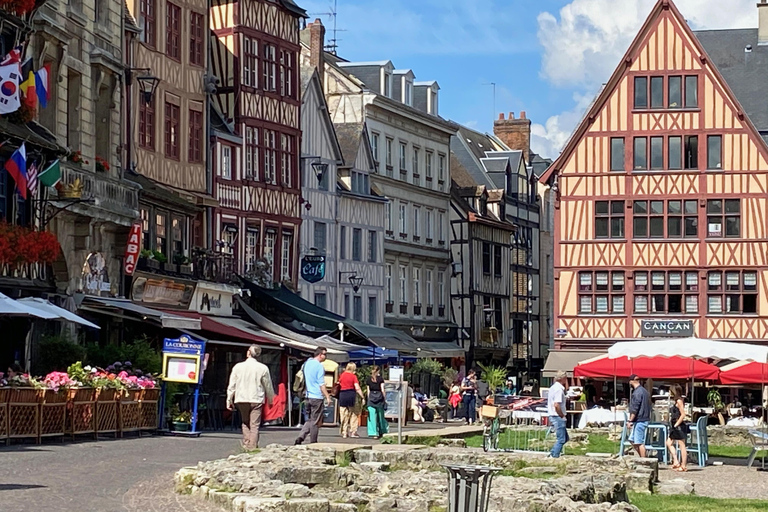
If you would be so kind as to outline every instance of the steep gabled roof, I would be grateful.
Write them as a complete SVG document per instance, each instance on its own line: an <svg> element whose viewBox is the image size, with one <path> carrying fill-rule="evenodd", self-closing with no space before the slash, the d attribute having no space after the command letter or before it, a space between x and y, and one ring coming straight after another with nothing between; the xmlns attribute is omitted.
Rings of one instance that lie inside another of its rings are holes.
<svg viewBox="0 0 768 512"><path fill-rule="evenodd" d="M306 18L307 14L305 10L299 6L292 0L277 0L280 4L292 13L301 18Z"/></svg>
<svg viewBox="0 0 768 512"><path fill-rule="evenodd" d="M338 123L334 125L337 137L343 158L344 165L350 167L354 167L359 152L364 123Z"/></svg>
<svg viewBox="0 0 768 512"><path fill-rule="evenodd" d="M764 158L768 159L768 148L757 129L750 119L744 115L744 110L733 91L692 30L672 0L658 0L651 12L609 80L587 111L584 117L574 132L558 158L540 178L540 182L547 182L566 164L576 148L590 128L596 117L604 107L622 80L627 74L639 52L647 43L647 38L658 26L659 22L666 11L670 12L680 28L688 38L695 51L701 56L699 60L702 66L710 70L714 77L721 85L725 95L732 103L735 109L735 113L759 142L758 149Z"/></svg>

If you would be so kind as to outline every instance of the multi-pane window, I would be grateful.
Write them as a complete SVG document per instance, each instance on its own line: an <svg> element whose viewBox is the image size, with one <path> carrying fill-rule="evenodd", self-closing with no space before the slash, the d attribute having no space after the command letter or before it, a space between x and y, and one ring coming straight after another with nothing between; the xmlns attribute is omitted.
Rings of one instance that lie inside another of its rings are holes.
<svg viewBox="0 0 768 512"><path fill-rule="evenodd" d="M201 66L204 64L203 58L204 44L204 25L205 15L193 12L190 15L190 57L189 55L190 64Z"/></svg>
<svg viewBox="0 0 768 512"><path fill-rule="evenodd" d="M707 169L722 169L722 137L719 135L711 135L707 137Z"/></svg>
<svg viewBox="0 0 768 512"><path fill-rule="evenodd" d="M226 179L231 180L233 175L232 170L232 147L224 145L220 147L222 152L221 167L221 174L222 178Z"/></svg>
<svg viewBox="0 0 768 512"><path fill-rule="evenodd" d="M172 218L171 230L172 244L171 252L173 256L183 256L185 247L184 246L184 242L185 238L184 234L186 225L183 218L174 215Z"/></svg>
<svg viewBox="0 0 768 512"><path fill-rule="evenodd" d="M139 146L145 149L154 150L155 148L155 98L153 97L148 104L142 99L139 103Z"/></svg>
<svg viewBox="0 0 768 512"><path fill-rule="evenodd" d="M362 230L358 228L353 228L352 235L352 261L362 261Z"/></svg>
<svg viewBox="0 0 768 512"><path fill-rule="evenodd" d="M264 137L263 143L264 163L264 180L268 183L273 184L277 184L276 170L277 154L277 136L275 131L263 129Z"/></svg>
<svg viewBox="0 0 768 512"><path fill-rule="evenodd" d="M684 155L683 165L684 169L698 169L699 166L698 161L698 136L685 136L683 140L684 144Z"/></svg>
<svg viewBox="0 0 768 512"><path fill-rule="evenodd" d="M610 158L611 164L611 171L625 171L624 138L611 138Z"/></svg>
<svg viewBox="0 0 768 512"><path fill-rule="evenodd" d="M379 143L380 137L378 133L371 133L371 144L372 154L375 162L378 164L380 160L379 157Z"/></svg>
<svg viewBox="0 0 768 512"><path fill-rule="evenodd" d="M753 271L713 271L708 273L707 280L708 313L719 314L757 313L757 273Z"/></svg>
<svg viewBox="0 0 768 512"><path fill-rule="evenodd" d="M262 44L263 53L262 54L262 83L264 90L273 92L277 91L277 62L276 54L277 50L275 45L269 44Z"/></svg>
<svg viewBox="0 0 768 512"><path fill-rule="evenodd" d="M317 250L319 253L323 254L326 252L327 242L327 227L326 223L314 221L313 244L313 248Z"/></svg>
<svg viewBox="0 0 768 512"><path fill-rule="evenodd" d="M729 199L725 200L717 199L707 200L707 236L711 238L736 238L740 237L740 199Z"/></svg>
<svg viewBox="0 0 768 512"><path fill-rule="evenodd" d="M688 76L671 76L667 78L667 90L666 106L671 109L688 108L698 108L698 78L694 75ZM656 108L664 108L664 77L659 76L651 77L639 76L634 78L634 108L639 109Z"/></svg>
<svg viewBox="0 0 768 512"><path fill-rule="evenodd" d="M433 210L427 208L426 212L425 223L426 224L425 229L426 242L430 244L432 243L434 236L434 225L433 227L434 219L434 215Z"/></svg>
<svg viewBox="0 0 768 512"><path fill-rule="evenodd" d="M668 79L668 108L698 108L698 81L696 76L670 76Z"/></svg>
<svg viewBox="0 0 768 512"><path fill-rule="evenodd" d="M373 263L377 262L377 250L378 240L376 231L368 231L368 262Z"/></svg>
<svg viewBox="0 0 768 512"><path fill-rule="evenodd" d="M193 163L202 162L203 144L203 125L202 112L195 110L189 110L189 120L190 136L188 152L188 160Z"/></svg>
<svg viewBox="0 0 768 512"><path fill-rule="evenodd" d="M392 213L392 202L390 199L385 205L385 224L386 234L390 236L393 232Z"/></svg>
<svg viewBox="0 0 768 512"><path fill-rule="evenodd" d="M356 294L353 298L353 318L355 321L362 322L362 297Z"/></svg>
<svg viewBox="0 0 768 512"><path fill-rule="evenodd" d="M625 220L624 201L595 201L595 238L624 238L625 234L624 224Z"/></svg>
<svg viewBox="0 0 768 512"><path fill-rule="evenodd" d="M378 319L377 298L374 296L368 296L368 323L373 325L377 324Z"/></svg>
<svg viewBox="0 0 768 512"><path fill-rule="evenodd" d="M167 212L157 212L155 216L156 217L155 224L155 250L167 255L166 239L167 240Z"/></svg>
<svg viewBox="0 0 768 512"><path fill-rule="evenodd" d="M610 272L604 271L596 272L579 272L579 314L623 314L625 310L625 279L624 272L618 271Z"/></svg>
<svg viewBox="0 0 768 512"><path fill-rule="evenodd" d="M698 234L698 212L696 200L671 200L666 202L666 224L665 220L665 200L640 200L633 203L633 238L696 238Z"/></svg>
<svg viewBox="0 0 768 512"><path fill-rule="evenodd" d="M248 227L246 230L245 262L245 268L246 272L251 272L255 269L255 265L257 257L257 252L259 237L259 231L255 228Z"/></svg>
<svg viewBox="0 0 768 512"><path fill-rule="evenodd" d="M407 204L402 202L399 205L399 231L401 236L406 236L407 232Z"/></svg>
<svg viewBox="0 0 768 512"><path fill-rule="evenodd" d="M282 237L281 266L281 281L291 280L291 258L293 242L293 233L289 232L283 232Z"/></svg>
<svg viewBox="0 0 768 512"><path fill-rule="evenodd" d="M386 152L385 157L385 165L390 168L392 167L393 163L393 139L386 138L385 149Z"/></svg>
<svg viewBox="0 0 768 512"><path fill-rule="evenodd" d="M399 271L399 280L400 284L399 289L400 294L399 296L401 305L407 305L408 300L407 291L407 274L406 276L407 267L400 264Z"/></svg>
<svg viewBox="0 0 768 512"><path fill-rule="evenodd" d="M650 147L648 143L648 138L644 137L636 137L634 140L633 166L635 170L648 170L650 165L650 169L655 170L663 169L664 165L663 154L663 137L650 137Z"/></svg>
<svg viewBox="0 0 768 512"><path fill-rule="evenodd" d="M341 260L346 259L346 226L341 226L339 236L339 256Z"/></svg>
<svg viewBox="0 0 768 512"><path fill-rule="evenodd" d="M664 78L659 76L651 77L649 81L648 77L635 77L634 82L634 108L638 109L653 108L663 108L664 104Z"/></svg>
<svg viewBox="0 0 768 512"><path fill-rule="evenodd" d="M294 140L293 136L281 134L280 160L281 170L281 184L286 187L291 187L292 183L293 167L293 154Z"/></svg>
<svg viewBox="0 0 768 512"><path fill-rule="evenodd" d="M426 294L427 316L432 316L433 312L434 300L433 275L433 269L426 269Z"/></svg>
<svg viewBox="0 0 768 512"><path fill-rule="evenodd" d="M243 67L242 82L244 86L258 88L258 41L249 37L244 36L243 41L243 51L242 57Z"/></svg>
<svg viewBox="0 0 768 512"><path fill-rule="evenodd" d="M634 310L636 314L663 313L683 313L692 314L698 312L698 272L670 271L636 271L634 275Z"/></svg>
<svg viewBox="0 0 768 512"><path fill-rule="evenodd" d="M237 245L237 227L233 225L226 224L223 228L221 232L221 238L220 242L221 252L225 254L234 255L236 251Z"/></svg>
<svg viewBox="0 0 768 512"><path fill-rule="evenodd" d="M171 2L167 2L166 37L166 55L175 60L179 61L181 56L181 32L180 28L181 20L181 8Z"/></svg>
<svg viewBox="0 0 768 512"><path fill-rule="evenodd" d="M442 186L445 182L445 171L446 173L445 165L446 159L445 155L439 154L438 157L438 189L442 190Z"/></svg>
<svg viewBox="0 0 768 512"><path fill-rule="evenodd" d="M433 179L433 160L434 154L430 151L425 151L425 170L427 186L431 188L431 184Z"/></svg>
<svg viewBox="0 0 768 512"><path fill-rule="evenodd" d="M400 142L399 147L399 169L402 171L407 171L406 162L407 144L403 142Z"/></svg>
<svg viewBox="0 0 768 512"><path fill-rule="evenodd" d="M412 162L413 176L414 184L419 184L419 168L420 148L413 147Z"/></svg>
<svg viewBox="0 0 768 512"><path fill-rule="evenodd" d="M259 132L258 128L246 126L245 131L245 179L258 180L259 154L258 150L259 140Z"/></svg>
<svg viewBox="0 0 768 512"><path fill-rule="evenodd" d="M483 273L490 276L491 270L491 244L483 241L482 248L482 263Z"/></svg>
<svg viewBox="0 0 768 512"><path fill-rule="evenodd" d="M421 270L419 267L415 267L412 269L413 283L413 301L415 306L421 306Z"/></svg>
<svg viewBox="0 0 768 512"><path fill-rule="evenodd" d="M276 233L272 227L266 230L264 239L263 258L268 262L270 269L273 269L274 261L274 251L275 247Z"/></svg>
<svg viewBox="0 0 768 512"><path fill-rule="evenodd" d="M385 279L385 286L386 300L388 304L393 303L392 278L392 264L386 264Z"/></svg>
<svg viewBox="0 0 768 512"><path fill-rule="evenodd" d="M494 277L502 277L502 245L494 245L493 252L494 250Z"/></svg>
<svg viewBox="0 0 768 512"><path fill-rule="evenodd" d="M294 96L294 66L295 54L288 50L280 50L280 91L281 95L291 98Z"/></svg>
<svg viewBox="0 0 768 512"><path fill-rule="evenodd" d="M419 241L421 233L420 228L420 215L421 207L417 206L413 206L413 237L414 241Z"/></svg>
<svg viewBox="0 0 768 512"><path fill-rule="evenodd" d="M140 0L140 20L142 39L144 43L153 48L156 48L156 0Z"/></svg>
<svg viewBox="0 0 768 512"><path fill-rule="evenodd" d="M179 130L180 128L180 106L167 102L165 104L165 155L170 158L179 160L180 152Z"/></svg>

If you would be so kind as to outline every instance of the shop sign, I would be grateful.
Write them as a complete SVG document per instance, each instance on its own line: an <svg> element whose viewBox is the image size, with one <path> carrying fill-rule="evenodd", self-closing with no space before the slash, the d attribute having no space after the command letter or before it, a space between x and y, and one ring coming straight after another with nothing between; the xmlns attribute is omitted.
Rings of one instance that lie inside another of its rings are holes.
<svg viewBox="0 0 768 512"><path fill-rule="evenodd" d="M690 337L694 335L694 328L692 320L643 320L641 323L641 335L644 337Z"/></svg>
<svg viewBox="0 0 768 512"><path fill-rule="evenodd" d="M201 359L205 356L205 342L192 339L185 335L175 339L164 338L163 349L163 380L173 382L192 384L198 384L202 378L202 363Z"/></svg>
<svg viewBox="0 0 768 512"><path fill-rule="evenodd" d="M86 295L97 296L108 296L111 290L106 260L102 254L97 252L89 253L83 266L81 281L81 289Z"/></svg>
<svg viewBox="0 0 768 512"><path fill-rule="evenodd" d="M224 316L231 316L233 308L234 295L239 294L240 289L232 286L202 281L197 283L193 298L189 306L189 310L205 314Z"/></svg>
<svg viewBox="0 0 768 512"><path fill-rule="evenodd" d="M315 283L323 280L325 276L325 263L326 259L325 256L319 255L307 255L302 258L301 265L301 275L304 280L310 283Z"/></svg>
<svg viewBox="0 0 768 512"><path fill-rule="evenodd" d="M189 308L191 302L195 291L195 282L165 277L152 276L144 274L138 273L134 279L132 286L131 295L133 301L153 305L159 305L175 307L180 307L185 309Z"/></svg>
<svg viewBox="0 0 768 512"><path fill-rule="evenodd" d="M125 275L131 276L135 270L141 249L142 235L142 226L141 222L135 222L132 226L129 234L124 261L124 269Z"/></svg>

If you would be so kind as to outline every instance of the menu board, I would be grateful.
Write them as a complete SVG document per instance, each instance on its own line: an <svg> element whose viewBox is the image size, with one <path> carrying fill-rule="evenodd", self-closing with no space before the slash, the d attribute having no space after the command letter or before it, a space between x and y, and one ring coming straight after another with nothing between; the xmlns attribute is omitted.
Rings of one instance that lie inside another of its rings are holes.
<svg viewBox="0 0 768 512"><path fill-rule="evenodd" d="M164 380L173 382L192 383L198 383L199 379L199 357L179 355L168 355L165 359L165 375Z"/></svg>
<svg viewBox="0 0 768 512"><path fill-rule="evenodd" d="M406 415L402 413L406 410L408 383L404 381L397 382L385 381L384 385L385 399L387 407L385 413L385 418L400 419L405 424ZM399 388L402 384L402 395L400 395Z"/></svg>

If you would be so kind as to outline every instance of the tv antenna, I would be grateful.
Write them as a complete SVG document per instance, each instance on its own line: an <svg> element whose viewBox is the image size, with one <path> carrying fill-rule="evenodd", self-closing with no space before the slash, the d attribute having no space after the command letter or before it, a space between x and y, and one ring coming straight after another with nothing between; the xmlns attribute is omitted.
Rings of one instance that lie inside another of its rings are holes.
<svg viewBox="0 0 768 512"><path fill-rule="evenodd" d="M310 16L327 16L331 18L333 27L332 28L333 37L328 40L328 44L325 45L324 49L335 56L337 53L339 39L337 37L337 32L342 32L347 30L337 28L337 14L338 16L337 4L338 0L333 0L333 7L329 6L329 12L317 13L311 13Z"/></svg>

